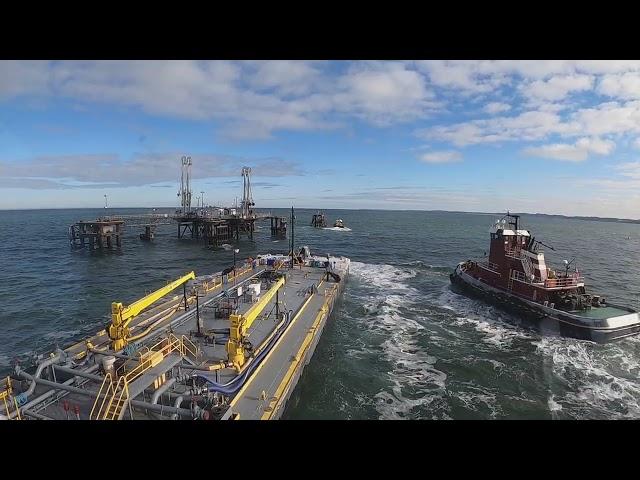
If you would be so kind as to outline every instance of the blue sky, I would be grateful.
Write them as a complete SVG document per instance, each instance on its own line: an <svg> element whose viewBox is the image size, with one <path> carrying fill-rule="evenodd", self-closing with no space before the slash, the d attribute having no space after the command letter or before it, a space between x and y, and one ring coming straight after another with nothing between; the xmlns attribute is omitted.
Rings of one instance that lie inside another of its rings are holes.
<svg viewBox="0 0 640 480"><path fill-rule="evenodd" d="M254 173L254 199L258 207L432 209L479 211L518 211L639 218L640 195L640 61L466 61L40 61L0 61L0 208L101 207L106 193L111 206L176 206L181 155L193 157L194 197L204 190L206 203L229 204L241 193L241 166L251 166Z"/></svg>

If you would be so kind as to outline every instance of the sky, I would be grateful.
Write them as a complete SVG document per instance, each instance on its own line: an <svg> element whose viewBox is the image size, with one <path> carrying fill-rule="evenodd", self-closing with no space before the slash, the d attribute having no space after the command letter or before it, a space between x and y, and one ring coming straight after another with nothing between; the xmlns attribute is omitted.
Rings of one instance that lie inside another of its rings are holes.
<svg viewBox="0 0 640 480"><path fill-rule="evenodd" d="M191 156L193 164L193 202L231 205L242 193L241 167L251 166L255 207L451 210L497 212L505 211L640 218L640 61L442 60L428 61L278 61L0 61L0 209L102 207L107 194L110 207L177 207L181 156Z"/></svg>

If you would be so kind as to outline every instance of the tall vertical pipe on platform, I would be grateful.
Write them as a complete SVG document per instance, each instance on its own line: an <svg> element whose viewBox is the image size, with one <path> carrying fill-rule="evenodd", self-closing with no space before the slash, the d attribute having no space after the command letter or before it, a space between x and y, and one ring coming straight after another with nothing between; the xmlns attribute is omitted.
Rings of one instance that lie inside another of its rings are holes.
<svg viewBox="0 0 640 480"><path fill-rule="evenodd" d="M180 190L177 195L181 198L182 213L186 213L190 211L191 205L191 194L190 181L192 161L190 155L189 157L183 156L181 159L181 183Z"/></svg>
<svg viewBox="0 0 640 480"><path fill-rule="evenodd" d="M252 208L255 204L253 201L251 189L251 182L250 178L251 174L251 167L242 167L243 187L243 196L241 204L241 216L244 220L248 218L253 214Z"/></svg>
<svg viewBox="0 0 640 480"><path fill-rule="evenodd" d="M291 263L290 268L293 269L294 267L294 209L292 205L291 210Z"/></svg>

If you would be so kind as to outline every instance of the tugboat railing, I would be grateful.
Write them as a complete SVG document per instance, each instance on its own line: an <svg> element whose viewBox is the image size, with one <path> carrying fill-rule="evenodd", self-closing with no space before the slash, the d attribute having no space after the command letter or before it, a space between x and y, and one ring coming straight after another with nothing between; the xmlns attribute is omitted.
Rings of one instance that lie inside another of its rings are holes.
<svg viewBox="0 0 640 480"><path fill-rule="evenodd" d="M523 272L512 270L511 273L511 279L519 281L525 283L542 285L543 283L541 279L537 277L535 277L532 279L529 277Z"/></svg>
<svg viewBox="0 0 640 480"><path fill-rule="evenodd" d="M578 286L579 283L583 282L583 278L578 275L574 276L564 277L550 279L546 279L544 283L545 288L556 288L573 287Z"/></svg>
<svg viewBox="0 0 640 480"><path fill-rule="evenodd" d="M512 270L511 275L511 279L525 283L542 286L544 288L559 288L576 287L579 283L583 282L583 278L581 276L577 275L567 277L549 278L543 281L540 277L535 277L532 279L527 277L525 273L518 271Z"/></svg>
<svg viewBox="0 0 640 480"><path fill-rule="evenodd" d="M488 261L479 261L478 260L477 265L487 270L500 274L500 269L499 265L496 264Z"/></svg>
<svg viewBox="0 0 640 480"><path fill-rule="evenodd" d="M505 255L510 257L519 259L521 256L521 248L512 248L514 249L505 248Z"/></svg>

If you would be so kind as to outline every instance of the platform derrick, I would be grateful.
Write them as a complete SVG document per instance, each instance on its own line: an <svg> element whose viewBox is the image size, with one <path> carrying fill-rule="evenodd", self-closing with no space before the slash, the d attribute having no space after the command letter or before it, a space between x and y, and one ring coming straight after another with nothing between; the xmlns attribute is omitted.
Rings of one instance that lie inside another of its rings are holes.
<svg viewBox="0 0 640 480"><path fill-rule="evenodd" d="M190 202L191 196L191 157L183 157L182 164L181 186L178 195L181 199L181 207L173 217L178 224L178 238L183 238L189 235L194 239L201 239L210 245L216 245L234 240L239 240L241 234L245 234L252 240L255 229L255 221L269 217L255 213L255 203L252 196L251 179L251 167L242 167L241 174L243 181L243 196L239 207L203 207L199 209L192 209ZM280 225L279 232L286 231L286 226Z"/></svg>

